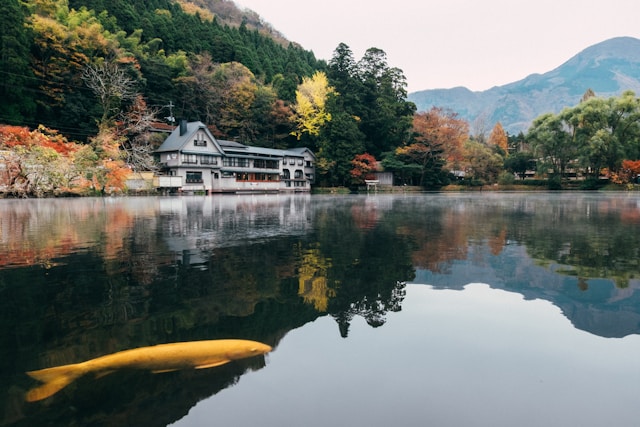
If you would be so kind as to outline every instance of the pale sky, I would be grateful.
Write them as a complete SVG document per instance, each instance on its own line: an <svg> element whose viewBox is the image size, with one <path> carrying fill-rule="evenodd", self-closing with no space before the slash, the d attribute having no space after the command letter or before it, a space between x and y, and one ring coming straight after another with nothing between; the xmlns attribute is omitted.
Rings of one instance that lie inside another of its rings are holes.
<svg viewBox="0 0 640 427"><path fill-rule="evenodd" d="M389 66L401 69L407 79L409 92L428 89L464 86L472 90L484 90L516 81L534 73L544 73L557 67L585 48L613 37L626 36L640 38L640 1L634 0L400 0L235 0L237 5L253 10L290 40L313 52L318 59L330 60L336 47L343 42L351 48L357 62L368 48L375 47L386 52Z"/></svg>

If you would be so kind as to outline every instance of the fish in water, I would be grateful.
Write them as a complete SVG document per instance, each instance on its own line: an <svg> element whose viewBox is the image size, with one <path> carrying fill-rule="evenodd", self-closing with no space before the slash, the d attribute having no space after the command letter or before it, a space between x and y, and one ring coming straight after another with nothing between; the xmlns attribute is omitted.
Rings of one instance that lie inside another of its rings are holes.
<svg viewBox="0 0 640 427"><path fill-rule="evenodd" d="M267 353L272 350L270 346L256 341L233 339L223 339L186 342L178 342L138 348L123 351L103 356L83 362L27 372L28 376L45 383L30 390L26 395L26 400L30 402L41 400L51 396L77 379L87 374L92 373L100 377L121 369L134 369L147 370L157 373L193 368L198 369L209 368L222 365L234 360L242 359Z"/></svg>

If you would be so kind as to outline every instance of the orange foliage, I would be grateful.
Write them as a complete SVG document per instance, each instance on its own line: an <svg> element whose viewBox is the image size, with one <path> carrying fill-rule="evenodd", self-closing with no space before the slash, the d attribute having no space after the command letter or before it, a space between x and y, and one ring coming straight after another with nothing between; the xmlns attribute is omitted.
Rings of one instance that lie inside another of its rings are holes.
<svg viewBox="0 0 640 427"><path fill-rule="evenodd" d="M462 148L464 143L468 138L468 123L464 120L459 118L456 112L440 108L434 107L427 112L419 113L414 115L413 124L413 129L416 135L415 139L417 143L434 148L441 149L444 157L449 165L454 164L462 160Z"/></svg>
<svg viewBox="0 0 640 427"><path fill-rule="evenodd" d="M635 181L640 175L640 160L623 160L619 173L612 173L609 175L612 181L617 184L623 184L635 182ZM603 172L606 174L606 171Z"/></svg>
<svg viewBox="0 0 640 427"><path fill-rule="evenodd" d="M79 149L77 144L68 142L65 137L59 134L58 131L47 128L41 125L35 130L31 131L26 127L6 125L0 125L0 147L9 148L13 148L17 146L24 146L28 148L33 146L37 146L50 148L63 155L67 156Z"/></svg>
<svg viewBox="0 0 640 427"><path fill-rule="evenodd" d="M508 137L502 126L500 122L497 122L492 131L489 137L488 142L490 145L494 145L499 147L506 153L508 150Z"/></svg>
<svg viewBox="0 0 640 427"><path fill-rule="evenodd" d="M351 162L353 169L349 172L356 183L362 183L366 179L368 179L370 174L377 169L377 162L375 158L371 155L367 153L363 153L355 156Z"/></svg>
<svg viewBox="0 0 640 427"><path fill-rule="evenodd" d="M357 228L362 229L374 229L379 221L379 212L377 208L377 202L373 201L367 200L364 205L354 205L351 209L351 214L355 224Z"/></svg>
<svg viewBox="0 0 640 427"><path fill-rule="evenodd" d="M108 188L121 190L124 189L126 179L130 175L131 171L128 167L126 167L122 161L118 161L109 159L103 162L103 166L106 168L107 174L106 187Z"/></svg>

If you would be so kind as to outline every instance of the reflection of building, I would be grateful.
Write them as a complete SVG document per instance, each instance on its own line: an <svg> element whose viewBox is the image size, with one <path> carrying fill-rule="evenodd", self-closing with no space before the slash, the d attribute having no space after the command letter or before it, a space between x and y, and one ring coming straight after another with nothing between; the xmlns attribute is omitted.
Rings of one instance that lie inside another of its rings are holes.
<svg viewBox="0 0 640 427"><path fill-rule="evenodd" d="M236 142L217 140L202 122L190 122L182 121L157 150L163 173L158 179L157 186L162 189L176 191L214 193L310 191L310 186L314 179L315 156L308 148L296 148L285 150L247 146Z"/></svg>
<svg viewBox="0 0 640 427"><path fill-rule="evenodd" d="M213 252L220 249L243 245L251 241L266 241L276 238L289 237L298 238L308 233L311 228L311 194L261 194L227 195L223 197L168 197L158 198L158 206L157 215L161 218L159 227L165 231L164 239L175 260L185 265L195 265L205 263Z"/></svg>

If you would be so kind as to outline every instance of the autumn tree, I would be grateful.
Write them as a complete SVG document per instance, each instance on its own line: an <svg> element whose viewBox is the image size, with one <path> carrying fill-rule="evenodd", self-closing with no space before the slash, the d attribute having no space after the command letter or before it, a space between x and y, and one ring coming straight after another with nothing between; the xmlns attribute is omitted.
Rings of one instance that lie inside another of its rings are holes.
<svg viewBox="0 0 640 427"><path fill-rule="evenodd" d="M256 78L248 68L239 62L231 62L216 65L212 76L213 92L216 108L216 116L210 124L214 124L226 135L231 138L235 137L243 141L252 141L253 118L252 113L258 89Z"/></svg>
<svg viewBox="0 0 640 427"><path fill-rule="evenodd" d="M85 153L81 163L86 171L85 177L89 182L92 191L102 195L122 191L125 186L125 181L131 170L126 164L123 158L125 155L120 148L122 141L120 137L109 129L104 128L94 137L90 141L90 145L94 151Z"/></svg>
<svg viewBox="0 0 640 427"><path fill-rule="evenodd" d="M429 143L438 146L442 151L446 167L451 170L456 169L456 165L462 159L462 150L464 142L469 139L469 126L467 122L459 117L457 113L446 109L434 107L426 112L414 115L413 129L415 141L421 143Z"/></svg>
<svg viewBox="0 0 640 427"><path fill-rule="evenodd" d="M497 147L501 150L503 154L508 154L508 135L504 130L500 122L497 122L492 130L488 140L489 145Z"/></svg>
<svg viewBox="0 0 640 427"><path fill-rule="evenodd" d="M365 180L371 175L371 173L377 170L377 161L371 154L365 153L354 156L356 157L351 161L353 168L350 173L354 184L363 184Z"/></svg>
<svg viewBox="0 0 640 427"><path fill-rule="evenodd" d="M216 92L214 85L213 76L218 64L214 63L211 55L205 52L201 54L190 57L184 74L175 78L175 83L178 88L179 96L177 100L177 107L181 112L182 116L196 119L208 124L214 124L218 116L219 103L215 96Z"/></svg>
<svg viewBox="0 0 640 427"><path fill-rule="evenodd" d="M415 114L413 121L413 139L411 143L396 149L396 155L406 163L414 164L420 166L420 185L431 188L437 187L446 183L446 177L442 170L446 167L452 170L457 168L462 158L462 143L468 139L468 125L466 121L458 118L455 112L433 107L431 111Z"/></svg>
<svg viewBox="0 0 640 427"><path fill-rule="evenodd" d="M329 84L325 72L318 71L310 78L304 77L296 92L296 102L293 108L295 115L296 129L293 134L299 139L305 134L313 136L317 136L324 125L331 120L331 115L326 108L327 96L335 91Z"/></svg>
<svg viewBox="0 0 640 427"><path fill-rule="evenodd" d="M640 183L640 160L634 160L636 161L628 160L624 160L622 163L619 174L617 174L617 179L613 180L621 183Z"/></svg>
<svg viewBox="0 0 640 427"><path fill-rule="evenodd" d="M265 141L266 146L273 148L287 148L288 144L288 139L292 137L293 112L289 105L280 99L276 99L272 105L271 111L269 113L263 131L261 141Z"/></svg>
<svg viewBox="0 0 640 427"><path fill-rule="evenodd" d="M76 154L82 147L70 142L56 131L41 126L37 129L32 131L25 127L1 125L0 130L0 149L5 167L3 181L7 186L6 191L16 196L32 196L39 197L59 194L77 189L80 184L77 180L81 175L74 161Z"/></svg>

